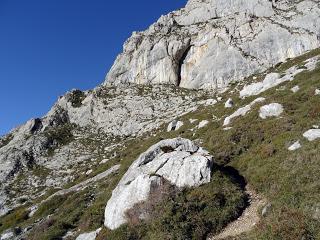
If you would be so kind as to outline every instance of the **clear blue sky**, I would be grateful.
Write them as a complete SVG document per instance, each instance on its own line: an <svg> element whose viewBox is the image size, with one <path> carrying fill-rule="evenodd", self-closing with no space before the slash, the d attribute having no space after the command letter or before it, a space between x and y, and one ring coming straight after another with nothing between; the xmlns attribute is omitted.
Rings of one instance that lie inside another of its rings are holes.
<svg viewBox="0 0 320 240"><path fill-rule="evenodd" d="M132 31L145 29L161 15L184 6L187 0L125 0L121 1L103 0L0 0L0 136L14 127L23 123L31 118L43 116L55 102L58 96L73 88L85 90L92 88L101 83L118 53L122 51L123 42L130 36Z"/></svg>

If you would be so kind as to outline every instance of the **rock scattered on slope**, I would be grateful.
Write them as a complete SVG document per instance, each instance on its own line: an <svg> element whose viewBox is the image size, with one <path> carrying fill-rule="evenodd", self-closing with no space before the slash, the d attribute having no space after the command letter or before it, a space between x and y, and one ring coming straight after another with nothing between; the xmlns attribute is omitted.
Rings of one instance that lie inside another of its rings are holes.
<svg viewBox="0 0 320 240"><path fill-rule="evenodd" d="M300 148L301 148L301 146L300 141L297 141L294 143L290 146L289 146L288 150L290 151L294 151Z"/></svg>
<svg viewBox="0 0 320 240"><path fill-rule="evenodd" d="M204 127L209 124L209 121L207 120L201 120L203 121L199 122L198 127L199 129Z"/></svg>
<svg viewBox="0 0 320 240"><path fill-rule="evenodd" d="M111 229L115 229L126 222L125 212L134 206L137 202L146 201L152 188L155 188L161 184L161 179L165 179L177 187L189 187L198 186L202 184L210 182L212 158L208 152L197 146L190 140L179 138L162 140L151 147L145 152L133 163L112 192L112 196L109 200L105 209L105 226Z"/></svg>
<svg viewBox="0 0 320 240"><path fill-rule="evenodd" d="M315 69L316 65L319 61L319 57L314 57L306 61L304 66L306 69L301 68L297 66L294 66L285 71L284 76L281 77L279 73L271 73L267 74L262 82L253 83L246 86L240 91L240 98L245 98L251 96L259 95L259 94L284 82L291 81L293 80L296 75L304 71L305 70L311 71Z"/></svg>
<svg viewBox="0 0 320 240"><path fill-rule="evenodd" d="M320 89L316 89L315 91L315 95L320 95Z"/></svg>
<svg viewBox="0 0 320 240"><path fill-rule="evenodd" d="M301 88L297 85L293 87L292 86L291 90L294 94L295 93L299 91L300 89Z"/></svg>
<svg viewBox="0 0 320 240"><path fill-rule="evenodd" d="M223 126L226 126L230 124L232 119L233 119L240 116L244 116L251 110L252 106L253 106L257 103L265 101L265 100L266 99L261 97L256 99L249 104L241 108L240 108L232 114L230 116L226 117L224 121Z"/></svg>
<svg viewBox="0 0 320 240"><path fill-rule="evenodd" d="M180 128L184 125L182 121L173 120L173 121L169 123L167 128L167 132L174 131L178 130Z"/></svg>
<svg viewBox="0 0 320 240"><path fill-rule="evenodd" d="M310 141L313 141L320 138L320 129L311 129L307 131L302 135Z"/></svg>
<svg viewBox="0 0 320 240"><path fill-rule="evenodd" d="M77 240L95 240L97 235L101 230L101 228L97 229L96 231L94 231L87 233L80 234L76 239Z"/></svg>
<svg viewBox="0 0 320 240"><path fill-rule="evenodd" d="M265 119L269 117L276 117L280 116L283 112L284 110L282 105L278 103L270 103L272 104L265 105L260 108L259 113L259 117L263 119Z"/></svg>
<svg viewBox="0 0 320 240"><path fill-rule="evenodd" d="M225 108L232 108L234 104L233 100L230 98L225 102Z"/></svg>

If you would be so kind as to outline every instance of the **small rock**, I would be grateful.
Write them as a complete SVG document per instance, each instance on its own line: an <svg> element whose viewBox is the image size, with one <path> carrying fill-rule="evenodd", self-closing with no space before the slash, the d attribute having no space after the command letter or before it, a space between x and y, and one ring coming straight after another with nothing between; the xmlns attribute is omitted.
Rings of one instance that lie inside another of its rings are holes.
<svg viewBox="0 0 320 240"><path fill-rule="evenodd" d="M230 98L226 101L225 106L225 108L229 108L233 107L234 104L232 99Z"/></svg>
<svg viewBox="0 0 320 240"><path fill-rule="evenodd" d="M266 105L261 107L259 113L260 118L265 119L269 117L276 117L280 116L283 112L283 106L281 104L277 103L272 103L268 105Z"/></svg>
<svg viewBox="0 0 320 240"><path fill-rule="evenodd" d="M269 213L271 209L272 206L271 203L269 203L262 209L262 213L261 213L263 217L266 217Z"/></svg>
<svg viewBox="0 0 320 240"><path fill-rule="evenodd" d="M315 95L320 95L320 89L316 89L315 91Z"/></svg>
<svg viewBox="0 0 320 240"><path fill-rule="evenodd" d="M104 160L100 161L100 164L104 164L108 162L110 160L108 159L102 159Z"/></svg>
<svg viewBox="0 0 320 240"><path fill-rule="evenodd" d="M88 233L84 233L79 235L76 239L77 240L95 240L97 235L101 230L103 228L100 228L95 231Z"/></svg>
<svg viewBox="0 0 320 240"><path fill-rule="evenodd" d="M198 128L202 128L206 126L209 122L208 120L204 120L200 122L198 126Z"/></svg>
<svg viewBox="0 0 320 240"><path fill-rule="evenodd" d="M292 92L295 93L299 91L300 89L300 87L296 85L297 86L295 86L292 88L291 89Z"/></svg>
<svg viewBox="0 0 320 240"><path fill-rule="evenodd" d="M89 170L84 174L89 175L94 171L91 169Z"/></svg>
<svg viewBox="0 0 320 240"><path fill-rule="evenodd" d="M320 129L311 129L307 131L302 135L310 141L313 141L319 138L320 138Z"/></svg>
<svg viewBox="0 0 320 240"><path fill-rule="evenodd" d="M30 211L28 215L28 217L32 217L38 209L38 207L39 206L35 205L33 206L29 209Z"/></svg>
<svg viewBox="0 0 320 240"><path fill-rule="evenodd" d="M294 151L302 147L301 146L301 145L299 141L297 141L291 145L288 149L290 151Z"/></svg>
<svg viewBox="0 0 320 240"><path fill-rule="evenodd" d="M191 124L197 121L197 119L189 119L189 121Z"/></svg>
<svg viewBox="0 0 320 240"><path fill-rule="evenodd" d="M175 131L182 127L183 126L183 122L181 121L173 120L175 121L170 122L167 128L167 132L174 131Z"/></svg>

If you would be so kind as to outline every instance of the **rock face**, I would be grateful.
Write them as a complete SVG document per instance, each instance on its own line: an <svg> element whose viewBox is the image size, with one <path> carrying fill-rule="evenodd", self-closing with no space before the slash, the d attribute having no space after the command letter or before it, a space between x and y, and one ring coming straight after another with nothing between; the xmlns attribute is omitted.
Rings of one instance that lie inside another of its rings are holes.
<svg viewBox="0 0 320 240"><path fill-rule="evenodd" d="M130 137L134 137L151 131L198 107L203 100L204 92L191 92L179 89L175 89L171 86L144 86L142 90L139 86L125 86L109 87L99 86L93 90L82 92L78 90L74 90L62 96L44 117L30 120L25 124L13 130L6 136L0 139L0 181L4 184L0 184L0 216L6 213L12 207L19 203L11 200L4 188L10 186L21 172L27 173L29 180L23 183L23 194L31 196L36 192L41 195L43 189L51 187L58 187L71 180L74 174L70 174L70 169L74 168L79 164L85 164L90 169L90 161L99 158L101 151L107 153L113 149L107 149L92 151L89 146L83 144L86 138L96 139L98 145L112 147L113 142L118 142L117 137L124 140ZM47 177L38 177L30 174L35 167L45 168L51 174ZM38 192L33 190L38 188L42 190ZM52 155L48 155L51 150ZM113 146L118 148L121 146Z"/></svg>
<svg viewBox="0 0 320 240"><path fill-rule="evenodd" d="M161 184L162 178L168 181L172 184L178 187L189 187L198 186L202 184L210 182L212 163L212 158L208 152L197 146L189 140L180 138L175 138L161 141L157 144L151 147L144 153L132 164L115 189L113 190L112 195L107 204L105 211L105 226L111 229L115 229L126 222L125 212L137 203L147 199L152 188Z"/></svg>
<svg viewBox="0 0 320 240"><path fill-rule="evenodd" d="M263 119L265 119L269 117L276 117L280 116L283 112L283 106L281 104L277 103L272 103L261 107L259 113L259 117Z"/></svg>
<svg viewBox="0 0 320 240"><path fill-rule="evenodd" d="M159 84L168 83L187 88L225 88L228 83L241 80L257 72L263 71L278 63L302 54L307 51L318 47L320 42L320 10L319 1L313 0L280 0L276 1L262 0L189 0L184 8L170 13L162 17L144 32L134 32L124 45L123 52L118 56L106 78L105 84L133 83L144 84Z"/></svg>

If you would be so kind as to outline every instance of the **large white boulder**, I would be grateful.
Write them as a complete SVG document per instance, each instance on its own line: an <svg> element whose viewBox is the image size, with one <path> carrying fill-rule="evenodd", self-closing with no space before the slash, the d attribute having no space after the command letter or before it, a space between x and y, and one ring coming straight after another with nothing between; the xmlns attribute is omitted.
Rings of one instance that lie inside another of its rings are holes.
<svg viewBox="0 0 320 240"><path fill-rule="evenodd" d="M161 179L164 178L172 184L178 187L191 187L198 186L202 184L210 182L211 176L211 168L212 158L208 152L197 146L190 140L179 138L162 140L157 144L151 147L138 158L130 167L113 191L105 209L105 226L111 229L115 229L126 222L125 212L133 207L136 203L147 200L152 187L158 186L162 183Z"/></svg>
<svg viewBox="0 0 320 240"><path fill-rule="evenodd" d="M320 138L320 129L311 129L307 131L302 135L310 141L313 141Z"/></svg>
<svg viewBox="0 0 320 240"><path fill-rule="evenodd" d="M269 117L276 117L280 116L283 112L284 110L282 105L278 103L270 103L272 104L265 105L260 108L259 115L260 118L265 119Z"/></svg>

